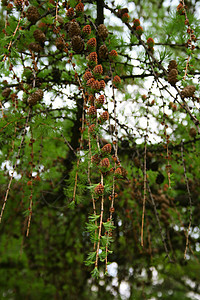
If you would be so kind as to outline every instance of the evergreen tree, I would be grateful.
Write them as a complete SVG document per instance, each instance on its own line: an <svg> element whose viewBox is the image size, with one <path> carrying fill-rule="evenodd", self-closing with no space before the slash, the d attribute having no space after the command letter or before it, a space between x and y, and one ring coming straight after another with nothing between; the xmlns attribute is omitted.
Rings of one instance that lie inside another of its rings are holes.
<svg viewBox="0 0 200 300"><path fill-rule="evenodd" d="M124 1L116 1L3 0L1 4L0 35L1 74L0 87L0 175L0 205L0 299L198 299L200 295L200 238L199 227L200 197L199 152L200 148L199 103L199 41L200 31L198 15L199 1Z"/></svg>

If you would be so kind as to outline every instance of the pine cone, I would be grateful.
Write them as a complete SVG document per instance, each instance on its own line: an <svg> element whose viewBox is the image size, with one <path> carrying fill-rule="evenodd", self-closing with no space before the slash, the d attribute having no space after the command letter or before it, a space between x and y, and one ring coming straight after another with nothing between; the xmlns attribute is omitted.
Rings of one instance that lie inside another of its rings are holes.
<svg viewBox="0 0 200 300"><path fill-rule="evenodd" d="M104 192L104 187L101 183L97 185L94 190L95 194L100 195L102 195Z"/></svg>
<svg viewBox="0 0 200 300"><path fill-rule="evenodd" d="M196 87L192 85L188 85L190 86L187 86L183 89L181 93L182 97L192 97L196 89Z"/></svg>
<svg viewBox="0 0 200 300"><path fill-rule="evenodd" d="M102 159L100 163L101 167L105 168L109 168L110 166L110 162L108 158L104 158L103 161Z"/></svg>
<svg viewBox="0 0 200 300"><path fill-rule="evenodd" d="M94 133L95 131L95 124L91 124L93 125L90 125L88 129L89 133Z"/></svg>
<svg viewBox="0 0 200 300"><path fill-rule="evenodd" d="M85 12L84 11L84 4L80 2L80 3L77 4L75 8L77 13Z"/></svg>
<svg viewBox="0 0 200 300"><path fill-rule="evenodd" d="M70 22L68 28L68 32L70 37L72 38L74 36L80 36L81 34L81 29L78 23L76 22Z"/></svg>
<svg viewBox="0 0 200 300"><path fill-rule="evenodd" d="M73 51L75 51L77 53L81 53L84 49L84 43L83 39L79 36L73 36L72 39L72 47Z"/></svg>
<svg viewBox="0 0 200 300"><path fill-rule="evenodd" d="M113 83L114 87L118 87L119 86L121 82L121 78L117 75L113 78Z"/></svg>
<svg viewBox="0 0 200 300"><path fill-rule="evenodd" d="M96 74L103 74L103 69L102 65L98 65L94 67L96 68L93 69L93 73Z"/></svg>
<svg viewBox="0 0 200 300"><path fill-rule="evenodd" d="M111 144L106 144L106 146L105 144L101 150L103 153L110 154L112 149L112 148Z"/></svg>
<svg viewBox="0 0 200 300"><path fill-rule="evenodd" d="M29 49L33 51L38 53L39 52L43 49L42 48L40 44L33 42L34 43L30 43L28 47Z"/></svg>
<svg viewBox="0 0 200 300"><path fill-rule="evenodd" d="M134 19L133 22L133 28L136 29L139 25L140 27L140 20L138 19Z"/></svg>
<svg viewBox="0 0 200 300"><path fill-rule="evenodd" d="M109 120L109 113L106 111L105 111L101 114L100 119L100 120L105 121Z"/></svg>
<svg viewBox="0 0 200 300"><path fill-rule="evenodd" d="M99 164L100 160L99 156L97 155L99 154L96 154L91 157L91 162L97 164Z"/></svg>
<svg viewBox="0 0 200 300"><path fill-rule="evenodd" d="M121 18L124 23L128 23L130 19L130 15L128 13L124 13Z"/></svg>
<svg viewBox="0 0 200 300"><path fill-rule="evenodd" d="M100 82L98 80L94 80L92 83L91 88L95 91L99 91L100 89Z"/></svg>
<svg viewBox="0 0 200 300"><path fill-rule="evenodd" d="M189 134L193 139L195 137L197 133L196 134L196 130L193 126L192 128L190 128Z"/></svg>
<svg viewBox="0 0 200 300"><path fill-rule="evenodd" d="M100 90L104 90L105 88L105 81L104 80L100 80L99 84L100 82Z"/></svg>
<svg viewBox="0 0 200 300"><path fill-rule="evenodd" d="M100 46L98 53L100 58L102 59L106 59L108 56L108 47L107 49L106 45L101 45L103 46Z"/></svg>
<svg viewBox="0 0 200 300"><path fill-rule="evenodd" d="M97 108L101 108L104 103L104 98L105 100L104 95L100 95L98 99L95 99L95 105Z"/></svg>
<svg viewBox="0 0 200 300"><path fill-rule="evenodd" d="M91 72L90 71L86 71L84 75L83 74L83 79L87 81L88 80L92 78L93 76Z"/></svg>
<svg viewBox="0 0 200 300"><path fill-rule="evenodd" d="M17 9L21 9L22 8L23 0L14 0L14 3Z"/></svg>
<svg viewBox="0 0 200 300"><path fill-rule="evenodd" d="M43 91L40 89L37 90L37 91L31 94L28 98L28 104L31 106L33 106L37 104L37 102L39 102L43 97Z"/></svg>
<svg viewBox="0 0 200 300"><path fill-rule="evenodd" d="M69 18L73 18L75 14L74 9L72 7L68 9L66 13L67 17Z"/></svg>
<svg viewBox="0 0 200 300"><path fill-rule="evenodd" d="M2 95L4 98L8 98L11 92L11 89L10 88L6 88L2 91Z"/></svg>
<svg viewBox="0 0 200 300"><path fill-rule="evenodd" d="M91 106L94 106L94 97L91 93L88 97L88 101Z"/></svg>
<svg viewBox="0 0 200 300"><path fill-rule="evenodd" d="M93 49L93 51L95 47L96 49L96 38L92 38L88 40L87 45L87 50L89 50L89 51Z"/></svg>
<svg viewBox="0 0 200 300"><path fill-rule="evenodd" d="M96 114L97 112L95 107L94 106L90 106L88 110L88 115L92 116L96 116Z"/></svg>
<svg viewBox="0 0 200 300"><path fill-rule="evenodd" d="M121 8L123 9L118 9L117 16L121 18L123 14L124 14L129 12L128 8Z"/></svg>
<svg viewBox="0 0 200 300"><path fill-rule="evenodd" d="M65 45L63 38L59 37L58 37L55 42L55 44L58 50L62 51L64 49Z"/></svg>
<svg viewBox="0 0 200 300"><path fill-rule="evenodd" d="M36 7L32 6L30 6L27 11L26 14L26 16L28 20L29 21L33 24L35 24L38 20L40 17L40 15Z"/></svg>
<svg viewBox="0 0 200 300"><path fill-rule="evenodd" d="M87 25L83 27L82 32L86 35L90 35L91 33L91 26L89 25Z"/></svg>
<svg viewBox="0 0 200 300"><path fill-rule="evenodd" d="M168 75L168 81L169 83L174 85L178 80L177 78L178 72L176 69L171 69L171 70Z"/></svg>
<svg viewBox="0 0 200 300"><path fill-rule="evenodd" d="M152 39L154 38L148 38L147 40L147 44L149 48L153 48L153 47L155 44L154 40Z"/></svg>
<svg viewBox="0 0 200 300"><path fill-rule="evenodd" d="M138 26L136 28L136 32L139 36L142 35L143 31L144 31L143 28L144 27Z"/></svg>
<svg viewBox="0 0 200 300"><path fill-rule="evenodd" d="M35 40L39 42L44 43L46 38L45 34L39 29L38 29L34 31L33 34Z"/></svg>
<svg viewBox="0 0 200 300"><path fill-rule="evenodd" d="M118 54L116 50L112 50L109 54L110 57L114 58L118 56Z"/></svg>
<svg viewBox="0 0 200 300"><path fill-rule="evenodd" d="M88 60L97 64L97 53L95 52L91 52L88 57Z"/></svg>
<svg viewBox="0 0 200 300"><path fill-rule="evenodd" d="M108 31L105 25L104 24L100 24L98 27L98 34L104 41L106 39L108 35Z"/></svg>
<svg viewBox="0 0 200 300"><path fill-rule="evenodd" d="M122 176L122 172L120 167L118 167L115 171L115 175Z"/></svg>
<svg viewBox="0 0 200 300"><path fill-rule="evenodd" d="M177 71L177 62L175 60L171 60L169 63L168 68L168 74L172 69L176 69Z"/></svg>
<svg viewBox="0 0 200 300"><path fill-rule="evenodd" d="M94 78L89 78L91 79L87 80L87 84L86 82L87 86L88 86L92 87L92 85L95 80Z"/></svg>

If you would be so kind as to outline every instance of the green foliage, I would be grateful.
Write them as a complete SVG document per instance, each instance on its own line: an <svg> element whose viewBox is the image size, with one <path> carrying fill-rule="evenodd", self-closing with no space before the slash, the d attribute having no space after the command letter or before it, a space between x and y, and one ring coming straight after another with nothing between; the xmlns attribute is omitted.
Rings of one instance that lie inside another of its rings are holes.
<svg viewBox="0 0 200 300"><path fill-rule="evenodd" d="M144 299L195 299L199 297L199 240L200 182L199 153L200 149L199 136L199 36L200 32L197 1L183 1L188 7L185 14L179 14L171 1L126 1L117 6L112 1L84 1L84 13L78 14L76 6L80 1L42 1L31 0L30 5L37 7L40 17L34 24L27 20L27 6L24 11L15 8L8 10L6 2L2 1L0 9L0 79L0 194L1 198L0 251L0 298L5 299ZM103 73L95 74L88 57L87 43L90 38L96 38L97 43L98 63L103 67ZM72 18L80 25L83 48L73 44L70 28ZM106 89L91 86L83 77L89 70L97 81L104 80ZM168 68L169 62L174 59L177 63L177 83L170 83ZM108 37L101 38L96 29L103 20L108 30ZM131 20L139 18L144 31L139 37ZM104 94L104 103L90 114L88 109ZM130 17L130 23L122 22L122 12L127 6ZM195 85L195 92L191 95L183 95L183 89ZM91 25L91 35L83 35L82 30L85 25ZM37 41L37 29L45 34L45 41ZM147 45L147 38L152 38L155 43L154 50ZM103 44L107 51L102 58L98 51ZM65 15L71 7L76 12L72 17ZM142 247L142 216L144 212L143 241ZM36 93L36 99L30 104L30 96ZM115 76L119 76L117 83L112 82ZM100 117L104 111L105 120Z"/></svg>

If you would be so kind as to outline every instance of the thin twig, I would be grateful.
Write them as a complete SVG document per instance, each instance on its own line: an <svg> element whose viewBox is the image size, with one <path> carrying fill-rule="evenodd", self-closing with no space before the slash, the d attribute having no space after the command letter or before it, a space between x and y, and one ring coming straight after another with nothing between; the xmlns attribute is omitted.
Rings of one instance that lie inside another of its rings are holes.
<svg viewBox="0 0 200 300"><path fill-rule="evenodd" d="M183 165L185 181L186 185L187 191L189 202L189 209L190 213L188 229L187 230L186 241L186 245L184 253L184 259L186 259L187 250L189 242L189 233L192 222L192 201L189 185L187 176L186 172L186 168L185 164L184 155L183 150L184 152L183 144L181 144L181 149L182 165Z"/></svg>
<svg viewBox="0 0 200 300"><path fill-rule="evenodd" d="M3 214L6 204L7 200L11 185L14 175L15 170L17 165L19 154L20 156L20 153L22 146L23 145L26 133L26 128L28 125L29 119L31 115L32 110L30 107L29 110L26 121L24 130L22 136L22 137L18 151L15 164L14 165L13 170L11 174L11 176L6 192L4 199L3 205L1 210L0 219L0 224L2 219Z"/></svg>

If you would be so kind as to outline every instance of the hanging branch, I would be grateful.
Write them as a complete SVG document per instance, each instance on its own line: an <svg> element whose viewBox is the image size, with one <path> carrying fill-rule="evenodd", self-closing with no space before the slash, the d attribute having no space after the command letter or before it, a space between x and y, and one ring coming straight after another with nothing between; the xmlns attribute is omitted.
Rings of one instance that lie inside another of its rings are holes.
<svg viewBox="0 0 200 300"><path fill-rule="evenodd" d="M15 169L16 171L17 162L18 158L19 158L22 146L23 145L26 134L26 129L28 125L29 120L31 116L32 110L32 109L30 106L28 113L24 129L21 140L20 145L18 149L18 152L16 157L16 161L13 168L11 175L11 176L6 192L4 199L4 200L0 215L0 224L2 219L3 214L6 204L7 200L11 185L14 175Z"/></svg>
<svg viewBox="0 0 200 300"><path fill-rule="evenodd" d="M33 175L32 177L33 171L33 160L34 156L33 145L34 142L32 129L30 130L31 132L31 137L30 141L31 151L31 160L30 165L31 163L31 169L29 174L30 180L27 184L30 186L30 194L29 199L30 201L28 210L29 210L28 222L27 227L26 237L28 237L30 229L31 220L33 207Z"/></svg>
<svg viewBox="0 0 200 300"><path fill-rule="evenodd" d="M20 23L23 18L24 13L25 1L23 0L22 3L22 10L21 15L19 19L16 27L13 33L12 38L9 44L7 49L8 51L9 52L11 48L12 44L12 40L13 40L19 28L20 24ZM2 61L5 62L6 59L8 55L6 54L5 54Z"/></svg>
<svg viewBox="0 0 200 300"><path fill-rule="evenodd" d="M189 223L187 231L186 240L186 245L184 253L184 259L186 259L187 250L189 242L189 233L192 222L192 201L189 185L187 176L186 171L186 169L184 157L184 153L183 142L181 145L181 149L182 165L183 165L185 181L186 185L187 191L189 202L189 213L190 211Z"/></svg>
<svg viewBox="0 0 200 300"><path fill-rule="evenodd" d="M146 128L145 142L144 149L144 167L143 171L144 175L143 185L144 187L143 204L142 217L141 234L141 245L143 248L143 236L144 220L145 210L145 206L147 191L147 177L146 166L147 150L147 126Z"/></svg>
<svg viewBox="0 0 200 300"><path fill-rule="evenodd" d="M104 204L104 195L101 196L101 199L100 212L101 210L100 217L99 230L98 235L98 239L96 251L95 268L98 269L99 252L100 248L101 234L102 230L103 220ZM103 173L101 173L101 184L103 187Z"/></svg>
<svg viewBox="0 0 200 300"><path fill-rule="evenodd" d="M166 243L165 238L163 234L161 225L159 217L156 206L151 190L149 185L147 181L147 185L150 197L154 210L154 211L158 225L160 234L161 236L162 242L164 246L166 254L169 260L169 262L174 262L171 259L168 248Z"/></svg>
<svg viewBox="0 0 200 300"><path fill-rule="evenodd" d="M91 161L92 154L91 153L91 142L89 128L88 129L88 136L89 152L88 168L88 182L91 187L92 185L91 179L90 177ZM93 212L96 217L96 206L93 191L91 194L92 198L93 208ZM94 240L94 251L96 247L96 242ZM95 226L97 226L97 221L95 218ZM96 236L97 231L95 228L95 238Z"/></svg>

